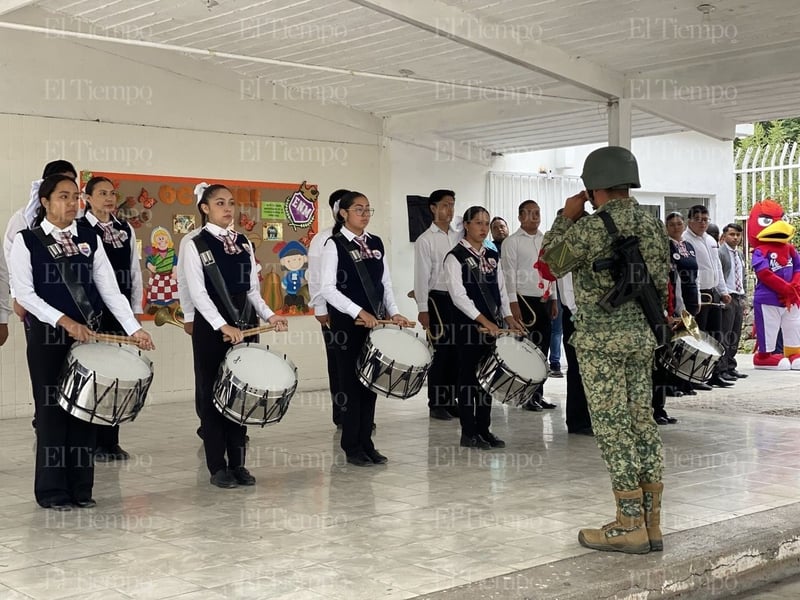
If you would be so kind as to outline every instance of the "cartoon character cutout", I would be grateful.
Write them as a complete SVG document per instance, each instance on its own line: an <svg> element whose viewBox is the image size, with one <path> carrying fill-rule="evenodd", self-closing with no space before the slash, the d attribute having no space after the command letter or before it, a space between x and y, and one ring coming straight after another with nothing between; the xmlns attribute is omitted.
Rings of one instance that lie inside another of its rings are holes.
<svg viewBox="0 0 800 600"><path fill-rule="evenodd" d="M147 298L148 304L156 308L169 305L179 301L177 280L174 273L174 269L177 264L177 259L172 238L167 229L159 226L153 229L150 239L151 243L146 259L146 267L151 275L148 283Z"/></svg>
<svg viewBox="0 0 800 600"><path fill-rule="evenodd" d="M284 300L284 308L291 312L291 307L296 307L296 312L305 313L307 308L305 297L301 293L301 288L305 282L305 272L308 260L307 249L300 243L293 240L285 244L277 244L275 249L278 253L281 270L286 272L280 280L285 291Z"/></svg>

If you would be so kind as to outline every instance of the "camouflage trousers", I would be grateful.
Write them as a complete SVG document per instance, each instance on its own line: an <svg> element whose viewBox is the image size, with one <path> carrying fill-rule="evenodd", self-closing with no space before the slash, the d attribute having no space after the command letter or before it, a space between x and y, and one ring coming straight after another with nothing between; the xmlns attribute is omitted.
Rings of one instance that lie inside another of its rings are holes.
<svg viewBox="0 0 800 600"><path fill-rule="evenodd" d="M611 477L613 490L633 490L639 487L641 482L655 483L661 481L663 472L663 449L661 437L652 415L652 353L639 348L629 351L624 350L613 352L577 347L576 351L585 390L595 438Z"/></svg>

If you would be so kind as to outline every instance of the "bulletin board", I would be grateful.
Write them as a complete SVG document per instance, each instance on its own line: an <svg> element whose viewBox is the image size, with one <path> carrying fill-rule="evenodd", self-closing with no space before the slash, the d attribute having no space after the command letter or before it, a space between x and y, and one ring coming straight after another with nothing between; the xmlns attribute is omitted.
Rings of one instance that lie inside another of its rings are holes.
<svg viewBox="0 0 800 600"><path fill-rule="evenodd" d="M288 316L311 314L306 276L308 247L318 228L318 187L307 183L281 183L192 178L93 171L82 171L81 176L82 188L91 177L102 176L112 180L117 197L116 217L131 224L136 236L144 286L143 307L146 315L153 315L159 308L168 307L172 313L180 307L177 289L177 268L180 242L187 233L202 226L194 194L195 185L203 181L212 184L222 184L230 188L236 203L234 227L252 242L259 271L262 297L274 312Z"/></svg>

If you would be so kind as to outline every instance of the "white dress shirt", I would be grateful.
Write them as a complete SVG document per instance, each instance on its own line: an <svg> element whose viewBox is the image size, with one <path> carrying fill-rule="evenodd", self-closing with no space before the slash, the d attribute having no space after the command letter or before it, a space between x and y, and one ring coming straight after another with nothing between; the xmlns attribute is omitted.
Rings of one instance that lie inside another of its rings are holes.
<svg viewBox="0 0 800 600"><path fill-rule="evenodd" d="M129 224L127 224L127 231L130 237L131 251L130 263L131 279L131 307L134 314L143 314L143 308L142 304L143 294L143 282L140 261L139 262L137 243L134 228ZM85 216L87 220L93 227L100 221L92 212L86 212ZM122 224L112 214L111 219L118 224Z"/></svg>
<svg viewBox="0 0 800 600"><path fill-rule="evenodd" d="M320 293L323 299L339 311L349 315L355 319L362 309L371 314L373 309L369 307L361 307L336 288L338 268L338 255L337 246L334 240L323 242L321 281L321 289ZM383 273L381 281L384 289L383 304L390 317L399 313L394 296L386 253L385 250L382 258L383 264ZM345 227L342 227L341 232L348 241L352 241L357 235ZM364 232L368 239L370 235Z"/></svg>
<svg viewBox="0 0 800 600"><path fill-rule="evenodd" d="M0 254L0 324L7 324L11 312L10 301L10 284L9 273L4 252Z"/></svg>
<svg viewBox="0 0 800 600"><path fill-rule="evenodd" d="M310 299L309 304L314 310L315 315L320 316L328 315L327 304L321 293L321 281L322 259L323 250L325 243L332 234L332 226L319 232L312 238L308 251L308 263L306 273L306 278L308 286Z"/></svg>
<svg viewBox="0 0 800 600"><path fill-rule="evenodd" d="M21 208L12 215L7 224L3 241L3 252L5 257L7 268L11 263L11 250L17 233L22 230L29 229L31 224L27 222L25 215L25 208ZM11 297L15 297L13 290L13 284L10 282Z"/></svg>
<svg viewBox="0 0 800 600"><path fill-rule="evenodd" d="M501 261L505 277L506 290L512 302L517 302L517 296L542 297L544 293L551 289L551 282L543 279L538 270L533 265L538 261L544 235L540 230L531 235L520 228L503 241Z"/></svg>
<svg viewBox="0 0 800 600"><path fill-rule="evenodd" d="M178 250L181 252L179 262L184 262L184 276L186 288L194 310L198 310L213 329L217 330L228 323L222 316L211 299L205 286L203 267L197 247L194 243L188 243ZM266 321L275 314L267 305L261 295L257 268L252 246L248 241L251 267L250 280L250 287L247 293L247 298L261 319ZM228 234L229 230L208 222L203 228L216 237ZM181 292L179 279L179 296L182 300L186 293Z"/></svg>
<svg viewBox="0 0 800 600"><path fill-rule="evenodd" d="M443 270L443 262L446 255L463 237L463 231L459 230L451 223L447 231L443 230L434 223L418 237L414 244L414 292L419 312L428 312L428 298L430 290L447 291L447 285Z"/></svg>
<svg viewBox="0 0 800 600"><path fill-rule="evenodd" d="M682 239L691 243L694 248L698 265L697 283L700 290L715 288L721 296L729 293L726 285L718 252L719 246L709 234L705 233L701 236L696 235L688 228L682 233Z"/></svg>
<svg viewBox="0 0 800 600"><path fill-rule="evenodd" d="M17 232L11 251L11 277L16 295L17 302L41 321L56 327L58 320L65 314L50 305L35 293L30 252L21 234ZM93 281L105 305L129 335L139 330L141 326L135 318L128 301L119 290L114 270L106 254L101 239L97 236L97 249L93 256ZM67 230L73 236L77 236L77 225L74 220L66 229L60 230L45 218L41 226L44 233L50 235Z"/></svg>
<svg viewBox="0 0 800 600"><path fill-rule="evenodd" d="M567 306L574 315L577 311L577 307L575 302L573 281L571 271L563 277L557 279L557 286L559 297L563 305Z"/></svg>
<svg viewBox="0 0 800 600"><path fill-rule="evenodd" d="M178 260L176 268L177 270L177 279L179 290L179 301L184 317L184 323L191 323L194 319L195 308L189 293L185 272L183 267L184 263L183 259L185 247L189 245L189 241L197 235L202 229L194 229L186 234L179 243Z"/></svg>
<svg viewBox="0 0 800 600"><path fill-rule="evenodd" d="M444 261L444 267L448 291L455 306L470 319L475 320L481 313L467 293L463 283L462 272L462 266L458 259L452 254L448 254ZM511 316L510 306L501 264L497 263L497 279L501 300L500 307L503 317ZM483 315L490 320L494 320L492 315ZM485 247L481 247L480 253L485 253Z"/></svg>

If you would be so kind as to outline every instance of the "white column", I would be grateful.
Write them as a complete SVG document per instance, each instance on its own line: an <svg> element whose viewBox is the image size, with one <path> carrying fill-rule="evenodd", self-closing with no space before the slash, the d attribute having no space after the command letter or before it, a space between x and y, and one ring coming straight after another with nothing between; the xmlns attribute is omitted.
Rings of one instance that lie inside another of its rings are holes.
<svg viewBox="0 0 800 600"><path fill-rule="evenodd" d="M613 100L609 103L608 112L608 135L609 145L616 146L621 146L628 149L631 149L631 120L632 104L631 100L622 98Z"/></svg>

